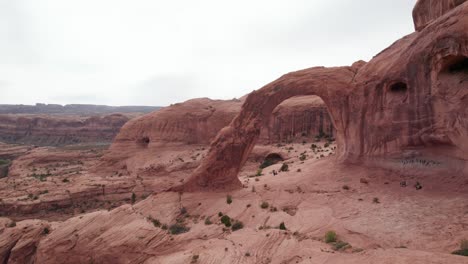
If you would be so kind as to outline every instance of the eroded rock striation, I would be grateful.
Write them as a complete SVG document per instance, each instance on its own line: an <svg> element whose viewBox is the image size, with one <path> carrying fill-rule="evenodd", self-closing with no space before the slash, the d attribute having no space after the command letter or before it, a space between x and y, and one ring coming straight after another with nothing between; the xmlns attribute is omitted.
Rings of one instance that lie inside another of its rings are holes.
<svg viewBox="0 0 468 264"><path fill-rule="evenodd" d="M341 162L368 163L377 164L391 158L397 159L423 160L461 172L467 173L468 145L466 139L468 135L468 23L468 3L463 3L444 15L437 18L422 31L405 36L380 53L367 63L360 61L351 66L333 68L317 67L289 73L249 95L240 113L229 126L222 129L213 142L207 156L188 181L175 190L193 191L205 189L230 189L242 186L236 176L259 137L262 127L266 126L273 111L281 102L293 96L308 95L316 95L321 97L327 106L335 126L338 143L337 160Z"/></svg>
<svg viewBox="0 0 468 264"><path fill-rule="evenodd" d="M413 11L413 16L415 28L418 32L422 30L429 24L433 21L454 9L456 7L467 1L465 0L443 0L445 1L437 0L418 0Z"/></svg>

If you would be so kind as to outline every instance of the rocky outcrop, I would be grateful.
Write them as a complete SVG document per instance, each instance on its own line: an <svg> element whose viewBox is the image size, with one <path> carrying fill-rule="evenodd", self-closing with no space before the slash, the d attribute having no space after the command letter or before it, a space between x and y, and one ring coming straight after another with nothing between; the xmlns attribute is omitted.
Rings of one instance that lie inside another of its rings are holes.
<svg viewBox="0 0 468 264"><path fill-rule="evenodd" d="M403 162L407 159L423 160L467 174L468 144L466 140L468 133L468 92L467 88L468 72L468 3L464 3L445 15L438 18L424 31L416 32L401 39L375 57L369 63L357 62L353 66L332 68L316 67L286 74L277 80L250 94L247 98L240 113L228 127L222 129L213 142L207 156L188 181L174 190L193 191L205 189L229 189L241 187L237 175L259 137L262 127L266 126L273 111L281 102L294 96L307 95L318 95L324 100L334 121L338 143L337 160L341 162L368 163L378 164L378 160L384 162L390 158L399 159Z"/></svg>
<svg viewBox="0 0 468 264"><path fill-rule="evenodd" d="M107 115L107 116L80 117L49 115L45 116L29 115L0 115L0 141L8 143L16 143L53 146L80 143L96 142L97 143L106 143L111 142L120 129L130 118L120 114Z"/></svg>
<svg viewBox="0 0 468 264"><path fill-rule="evenodd" d="M464 3L467 0L443 0L445 1L437 0L418 0L414 9L413 10L413 18L415 27L417 31L421 31L429 24L433 21L442 16L456 7Z"/></svg>

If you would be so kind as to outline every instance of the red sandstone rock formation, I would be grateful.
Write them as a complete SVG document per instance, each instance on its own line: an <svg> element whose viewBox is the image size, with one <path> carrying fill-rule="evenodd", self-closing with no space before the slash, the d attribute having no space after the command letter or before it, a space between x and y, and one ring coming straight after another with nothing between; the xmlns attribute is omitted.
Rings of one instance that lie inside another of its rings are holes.
<svg viewBox="0 0 468 264"><path fill-rule="evenodd" d="M229 189L241 187L237 174L258 139L261 130L267 123L274 109L283 101L293 96L306 95L319 95L328 107L336 129L336 136L339 145L337 154L339 161L363 162L372 162L376 164L379 159L416 157L452 168L457 171L463 171L466 164L468 149L467 137L468 133L468 100L467 79L468 57L468 4L464 3L451 11L436 19L422 31L411 34L401 39L383 51L367 63L359 62L350 67L330 68L318 67L290 73L254 92L249 95L240 113L228 127L222 129L212 144L206 158L193 174L190 180L176 190L192 191L206 189Z"/></svg>
<svg viewBox="0 0 468 264"><path fill-rule="evenodd" d="M413 11L414 24L417 31L421 31L429 24L433 21L442 16L456 7L464 3L467 0L447 0L443 1L439 0L418 0Z"/></svg>
<svg viewBox="0 0 468 264"><path fill-rule="evenodd" d="M34 115L0 115L0 141L11 143L16 143L42 145L63 145L79 143L96 142L102 143L111 142L120 129L130 118L120 114L113 114L101 117L95 116L86 118L69 116L47 115L40 116Z"/></svg>

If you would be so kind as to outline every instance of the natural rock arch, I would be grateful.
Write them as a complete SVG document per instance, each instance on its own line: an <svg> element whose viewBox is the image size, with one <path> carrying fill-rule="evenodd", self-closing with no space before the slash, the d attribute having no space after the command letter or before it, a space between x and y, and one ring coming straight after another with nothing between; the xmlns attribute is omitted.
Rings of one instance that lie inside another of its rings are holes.
<svg viewBox="0 0 468 264"><path fill-rule="evenodd" d="M272 111L283 101L294 96L311 95L316 95L322 98L328 108L336 130L336 139L339 143L338 154L338 159L342 158L346 147L344 125L344 120L348 94L353 90L352 81L358 70L365 62L359 62L350 67L341 67L331 68L319 67L307 69L287 74L257 91L252 92L246 100L239 115L234 119L228 127L222 129L211 145L210 152L188 181L183 185L175 188L175 190L192 191L202 188L225 189L230 189L242 186L237 177L238 173L258 139L262 127L266 126Z"/></svg>

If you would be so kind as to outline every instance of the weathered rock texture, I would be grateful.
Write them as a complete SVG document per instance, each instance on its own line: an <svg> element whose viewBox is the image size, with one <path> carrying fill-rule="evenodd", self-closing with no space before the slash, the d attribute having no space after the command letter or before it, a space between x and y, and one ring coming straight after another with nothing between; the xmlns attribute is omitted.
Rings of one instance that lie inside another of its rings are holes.
<svg viewBox="0 0 468 264"><path fill-rule="evenodd" d="M328 68L318 67L289 73L249 95L240 113L228 127L222 129L212 144L207 156L188 181L177 190L191 191L205 189L227 189L241 187L237 174L259 137L262 127L266 126L273 111L281 102L293 96L306 95L318 95L324 100L334 121L338 143L337 158L340 162L373 163L390 158L417 158L461 172L468 173L466 162L468 158L468 88L468 3L464 3L451 11L436 19L422 31L411 34L399 40L376 56L369 63L359 62L349 67Z"/></svg>
<svg viewBox="0 0 468 264"><path fill-rule="evenodd" d="M414 24L417 31L421 31L429 24L433 21L442 16L456 7L464 3L467 0L443 0L445 1L437 0L418 0L418 1L413 11Z"/></svg>
<svg viewBox="0 0 468 264"><path fill-rule="evenodd" d="M268 126L262 130L260 138L261 142L271 143L292 141L296 139L300 139L313 138L319 135L334 135L334 129L333 124L325 104L321 98L316 96L302 96L298 97L294 97L284 101L273 110Z"/></svg>
<svg viewBox="0 0 468 264"><path fill-rule="evenodd" d="M107 116L80 117L49 115L40 116L34 115L0 115L0 141L8 143L16 143L42 145L47 145L51 146L93 142L108 143L112 141L121 128L130 118L120 114L107 115Z"/></svg>

